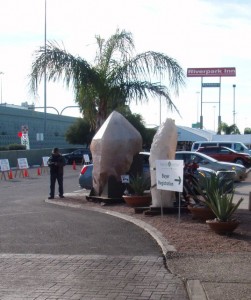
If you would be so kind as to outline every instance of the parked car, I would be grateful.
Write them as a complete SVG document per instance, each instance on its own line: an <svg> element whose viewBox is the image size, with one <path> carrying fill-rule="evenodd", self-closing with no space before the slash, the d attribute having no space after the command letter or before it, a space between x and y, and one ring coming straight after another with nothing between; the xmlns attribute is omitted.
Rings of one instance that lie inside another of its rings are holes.
<svg viewBox="0 0 251 300"><path fill-rule="evenodd" d="M66 161L66 164L72 164L74 160L75 162L76 163L82 163L83 161L84 154L88 155L90 160L90 162L92 158L91 153L89 148L80 148L72 152L64 154L62 154L64 157Z"/></svg>
<svg viewBox="0 0 251 300"><path fill-rule="evenodd" d="M197 172L194 174L196 177L202 189L205 182L204 178L209 178L214 175L218 176L222 178L221 183L226 185L226 190L232 190L234 179L235 181L236 172L232 170L214 170L207 167L201 166L197 167ZM143 161L143 172L146 176L150 176L149 160L150 152L140 152L141 157L142 155ZM175 158L178 159L180 158Z"/></svg>
<svg viewBox="0 0 251 300"><path fill-rule="evenodd" d="M240 181L244 180L247 176L246 167L238 164L219 161L209 156L199 152L183 151L177 151L176 154L175 158L184 161L184 163L189 163L193 161L195 161L201 167L205 167L211 169L215 171L235 171L235 181Z"/></svg>
<svg viewBox="0 0 251 300"><path fill-rule="evenodd" d="M220 161L230 162L243 165L246 167L250 167L251 163L251 157L249 154L237 152L227 147L219 146L212 146L208 147L201 147L195 152L198 152L203 153Z"/></svg>
<svg viewBox="0 0 251 300"><path fill-rule="evenodd" d="M82 168L79 175L79 184L81 188L87 189L91 189L92 187L92 178L93 164L85 164Z"/></svg>
<svg viewBox="0 0 251 300"><path fill-rule="evenodd" d="M79 184L81 188L87 189L91 189L92 187L92 178L93 164L87 164L82 167L82 168L79 175ZM145 178L150 178L149 163L148 165L144 164L143 167L143 176L147 177ZM149 187L150 189L150 186Z"/></svg>
<svg viewBox="0 0 251 300"><path fill-rule="evenodd" d="M241 142L225 141L197 141L192 144L191 151L195 151L199 149L200 147L217 146L222 146L227 147L237 152L246 153L250 155L251 155L251 150L247 148L247 146Z"/></svg>
<svg viewBox="0 0 251 300"><path fill-rule="evenodd" d="M199 167L198 170L198 180L202 187L203 187L204 180L203 179L204 177L209 178L214 174L215 174L221 177L224 177L225 182L228 182L228 186L232 186L232 181L234 180L235 176L235 171L225 171L221 170L219 171L215 171L205 167ZM91 189L92 187L92 178L93 164L88 164L83 166L80 172L79 179L79 183L80 187L87 189ZM142 159L143 165L143 176L147 178L148 177L150 177L150 173L149 160L150 152L140 152L140 155Z"/></svg>

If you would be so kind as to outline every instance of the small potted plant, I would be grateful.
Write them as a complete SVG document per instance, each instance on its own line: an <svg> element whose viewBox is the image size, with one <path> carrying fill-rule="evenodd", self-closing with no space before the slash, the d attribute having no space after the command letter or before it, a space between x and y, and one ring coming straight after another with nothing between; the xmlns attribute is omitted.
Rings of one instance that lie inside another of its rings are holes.
<svg viewBox="0 0 251 300"><path fill-rule="evenodd" d="M199 178L203 178L198 170L198 164L194 161L190 162L192 163L186 163L184 166L183 188L183 192L182 194L185 201L184 203L187 208L191 214L193 219L205 221L206 220L215 217L215 216L212 211L206 204L201 201L200 200L200 195L198 195L203 192L198 193L196 189L197 185L201 190L200 181Z"/></svg>
<svg viewBox="0 0 251 300"><path fill-rule="evenodd" d="M130 181L123 196L124 201L130 206L133 207L142 207L149 206L151 203L151 195L149 191L147 193L147 190L150 186L150 182L149 178L145 178L138 174L136 176L132 176L130 177Z"/></svg>
<svg viewBox="0 0 251 300"><path fill-rule="evenodd" d="M241 197L235 204L233 201L234 193L235 193L234 189L228 193L224 192L224 187L221 186L220 178L217 176L212 176L210 179L205 178L205 191L202 195L201 201L204 203L212 210L216 217L215 219L207 220L205 221L210 227L214 231L219 234L231 234L238 226L240 222L237 219L233 218L233 215L243 200Z"/></svg>
<svg viewBox="0 0 251 300"><path fill-rule="evenodd" d="M191 214L193 219L198 220L205 221L207 220L215 217L215 215L213 211L211 209L203 200L203 198L201 198L198 196L194 197L193 198L193 203L190 199L188 206L187 204L187 209L189 210Z"/></svg>

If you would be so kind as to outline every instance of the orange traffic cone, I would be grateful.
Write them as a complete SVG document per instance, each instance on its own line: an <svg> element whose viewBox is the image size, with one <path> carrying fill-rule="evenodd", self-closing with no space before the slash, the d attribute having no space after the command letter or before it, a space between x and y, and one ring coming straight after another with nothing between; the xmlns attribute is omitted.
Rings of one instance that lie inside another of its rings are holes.
<svg viewBox="0 0 251 300"><path fill-rule="evenodd" d="M12 170L10 170L8 174L8 178L10 179L14 179L13 178Z"/></svg>
<svg viewBox="0 0 251 300"><path fill-rule="evenodd" d="M76 170L76 164L74 159L73 164L73 170Z"/></svg>
<svg viewBox="0 0 251 300"><path fill-rule="evenodd" d="M40 176L41 175L41 171L39 167L37 170L37 175Z"/></svg>
<svg viewBox="0 0 251 300"><path fill-rule="evenodd" d="M24 177L28 177L29 175L27 169L25 169L24 172Z"/></svg>

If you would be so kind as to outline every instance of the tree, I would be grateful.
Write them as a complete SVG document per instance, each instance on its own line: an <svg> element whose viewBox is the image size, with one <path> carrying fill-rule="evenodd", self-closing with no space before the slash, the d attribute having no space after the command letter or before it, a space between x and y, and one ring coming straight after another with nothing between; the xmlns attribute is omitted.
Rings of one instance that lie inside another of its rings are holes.
<svg viewBox="0 0 251 300"><path fill-rule="evenodd" d="M251 128L248 127L244 129L244 134L251 134Z"/></svg>
<svg viewBox="0 0 251 300"><path fill-rule="evenodd" d="M71 144L80 144L84 145L89 146L94 135L94 131L92 131L89 123L85 120L81 118L78 118L76 122L69 127L65 135L66 136L66 140Z"/></svg>
<svg viewBox="0 0 251 300"><path fill-rule="evenodd" d="M76 122L69 127L66 133L66 140L71 144L80 144L84 145L89 146L93 137L95 133L91 128L90 124L84 119L79 118ZM145 149L150 149L154 134L156 133L157 129L152 129L146 128L142 116L139 114L132 114L130 107L125 106L118 109L119 112L138 130L141 135L143 140L143 144Z"/></svg>
<svg viewBox="0 0 251 300"><path fill-rule="evenodd" d="M118 110L134 127L138 130L142 137L143 143L143 148L149 150L151 146L153 139L154 136L157 130L156 128L147 128L145 127L145 123L141 114L133 114L128 106L124 106L124 107L118 109Z"/></svg>
<svg viewBox="0 0 251 300"><path fill-rule="evenodd" d="M61 49L57 43L50 42L44 47L40 47L35 53L35 58L32 65L32 70L30 76L30 85L33 92L36 92L39 84L46 70L48 80L57 81L62 79L68 87L72 85L74 90L76 103L80 106L80 110L91 125L92 128L98 129L103 123L110 113L118 107L127 104L129 105L131 101L141 102L148 101L150 97L161 97L167 101L169 108L178 111L171 99L170 92L172 89L177 95L179 92L179 88L184 85L184 80L185 76L183 70L174 59L162 53L151 51L135 54L135 49L132 33L117 29L115 33L106 40L96 35L97 50L95 60L93 65L82 58L68 53L65 49ZM165 86L158 82L152 82L151 78L163 79L168 75L169 83L169 87Z"/></svg>
<svg viewBox="0 0 251 300"><path fill-rule="evenodd" d="M223 122L222 121L220 128L219 127L219 132L223 131L225 135L226 133L226 135L229 134L227 135L232 134L240 134L240 132L238 128L235 124L231 125L230 126Z"/></svg>

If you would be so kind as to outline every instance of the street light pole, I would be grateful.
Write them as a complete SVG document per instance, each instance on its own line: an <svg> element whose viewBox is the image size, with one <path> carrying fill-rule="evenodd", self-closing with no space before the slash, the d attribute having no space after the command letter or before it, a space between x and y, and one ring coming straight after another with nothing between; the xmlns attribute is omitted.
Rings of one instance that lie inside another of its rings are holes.
<svg viewBox="0 0 251 300"><path fill-rule="evenodd" d="M44 74L44 140L45 138L45 137L47 129L46 127L47 127L47 109L46 111L47 103L47 85L46 68L46 54L47 50L46 46L47 38L46 18L46 0L45 1L45 20L44 26L45 24L44 31L44 51L45 57Z"/></svg>
<svg viewBox="0 0 251 300"><path fill-rule="evenodd" d="M2 99L3 101L2 96L2 76L5 74L2 72L0 72L1 78L1 105L2 103Z"/></svg>
<svg viewBox="0 0 251 300"><path fill-rule="evenodd" d="M236 86L237 85L233 84L233 125L235 125L235 90Z"/></svg>
<svg viewBox="0 0 251 300"><path fill-rule="evenodd" d="M197 96L197 125L199 122L199 96L200 92L198 91L196 92Z"/></svg>
<svg viewBox="0 0 251 300"><path fill-rule="evenodd" d="M213 108L214 112L214 133L215 131L215 112L216 106L214 104Z"/></svg>

